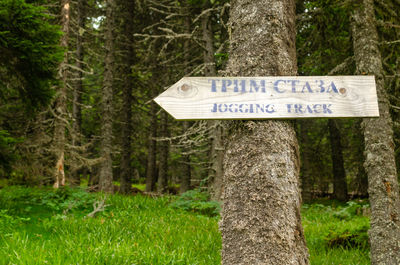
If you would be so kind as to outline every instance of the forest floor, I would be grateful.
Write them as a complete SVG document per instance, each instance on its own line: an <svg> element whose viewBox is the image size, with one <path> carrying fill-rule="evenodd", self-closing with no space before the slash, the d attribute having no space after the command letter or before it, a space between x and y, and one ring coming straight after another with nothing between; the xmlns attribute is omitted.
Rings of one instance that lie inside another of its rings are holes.
<svg viewBox="0 0 400 265"><path fill-rule="evenodd" d="M0 190L0 264L205 264L220 264L221 237L218 228L218 204L206 200L207 196L197 191L192 191L182 196L149 197L140 195L132 196L112 195L107 197L105 201L106 207L92 218L86 215L92 212L95 204L104 200L104 195L97 193L88 193L81 189L64 188L60 190L17 187L7 187ZM302 210L304 230L310 254L311 264L369 264L369 246L366 232L369 226L368 213L368 205L361 201L353 201L343 204L327 200L321 200L315 203L304 205Z"/></svg>

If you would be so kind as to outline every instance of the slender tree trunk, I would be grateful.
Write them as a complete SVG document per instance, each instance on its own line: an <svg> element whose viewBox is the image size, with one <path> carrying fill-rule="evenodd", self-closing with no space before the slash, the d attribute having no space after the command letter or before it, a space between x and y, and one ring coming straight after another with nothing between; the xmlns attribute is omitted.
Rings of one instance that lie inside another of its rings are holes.
<svg viewBox="0 0 400 265"><path fill-rule="evenodd" d="M346 176L344 166L343 155L341 141L341 134L339 129L335 121L336 120L328 119L328 125L330 137L331 149L332 166L333 178L333 198L342 201L347 201L348 196L347 191L347 187Z"/></svg>
<svg viewBox="0 0 400 265"><path fill-rule="evenodd" d="M169 149L169 145L168 141L165 141L165 140L160 142L159 154L159 169L158 184L157 189L159 193L164 193L167 191L168 185L168 163ZM161 111L161 122L160 135L162 138L166 138L169 136L168 131L168 115L165 111Z"/></svg>
<svg viewBox="0 0 400 265"><path fill-rule="evenodd" d="M313 155L311 149L310 151L311 143L308 134L310 130L310 120L305 119L300 121L300 130L301 146L303 147L301 151L301 156L302 168L301 172L302 174L301 183L302 189L301 194L302 192L302 198L303 202L311 202L313 198L312 190L313 186L313 178L312 174L313 174L311 166L312 162L311 160Z"/></svg>
<svg viewBox="0 0 400 265"><path fill-rule="evenodd" d="M203 55L205 66L205 76L216 76L216 69L214 57L214 38L213 34L211 21L210 17L210 13L207 13L207 14L203 16L201 21L202 23L202 35L203 41L205 45L205 50L203 51Z"/></svg>
<svg viewBox="0 0 400 265"><path fill-rule="evenodd" d="M131 67L134 65L135 58L134 43L134 23L135 1L128 0L123 2L124 12L124 30L123 34L125 35L124 41L127 43L124 46L125 53L123 74L124 72L123 101L123 111L122 134L122 145L121 168L120 192L126 194L130 191L132 183L132 174L131 157L132 153L131 138L133 129L132 126L132 108L133 98L132 94L134 83Z"/></svg>
<svg viewBox="0 0 400 265"><path fill-rule="evenodd" d="M364 165L365 160L364 157L363 153L365 149L364 139L362 133L360 136L360 131L362 131L361 125L362 119L358 119L355 125L353 130L353 134L356 139L357 146L356 147L357 149L356 154L357 158L358 170L356 177L356 181L357 185L356 189L357 195L359 195L362 197L368 197L368 177L365 170Z"/></svg>
<svg viewBox="0 0 400 265"><path fill-rule="evenodd" d="M369 232L371 247L371 264L400 265L400 201L394 150L392 122L389 110L389 101L385 90L381 55L378 46L378 36L375 24L374 4L373 0L363 0L355 10L352 19L352 27L354 51L357 70L359 74L375 75L378 97L380 118L368 118L363 120L362 125L364 129L365 149L365 166L368 177L369 188L368 189L371 207L371 228Z"/></svg>
<svg viewBox="0 0 400 265"><path fill-rule="evenodd" d="M221 125L221 121L210 121L209 125L213 127L212 134L210 156L210 165L211 167L209 171L209 175L211 190L211 199L217 201L221 201L222 197L223 181L223 173L224 173L223 169L224 153L223 132L223 128Z"/></svg>
<svg viewBox="0 0 400 265"><path fill-rule="evenodd" d="M112 144L113 136L112 132L113 122L113 79L114 57L114 36L113 31L115 30L114 25L114 15L115 5L114 0L107 0L106 15L105 42L106 55L105 60L103 86L102 91L103 95L102 100L102 122L101 131L102 135L101 150L101 156L103 160L100 170L99 181L100 190L111 193L113 192L113 182L112 159L111 155L112 151Z"/></svg>
<svg viewBox="0 0 400 265"><path fill-rule="evenodd" d="M155 188L155 184L157 180L156 155L156 149L157 147L155 137L157 137L157 107L156 103L152 100L150 107L150 121L148 145L147 171L146 174L146 192L154 191ZM151 95L154 99L156 92L155 86L153 86Z"/></svg>
<svg viewBox="0 0 400 265"><path fill-rule="evenodd" d="M191 163L190 155L186 154L182 154L182 173L180 189L180 193L184 193L190 189L191 179ZM190 41L188 38L184 43L184 52L185 64L186 74L188 74L190 54ZM190 12L189 8L185 8L187 9L187 14L184 21L185 30L187 34L190 34L191 19L190 18ZM190 123L188 121L184 121L183 124L183 134L185 134L190 127ZM184 153L188 153L189 150L190 152L190 147L191 146L187 147L186 146L182 148Z"/></svg>
<svg viewBox="0 0 400 265"><path fill-rule="evenodd" d="M182 173L180 189L180 193L184 193L190 189L191 181L191 164L190 155L186 154L182 154ZM183 133L186 133L190 127L190 123L188 121L184 121L183 124ZM186 153L190 151L190 147L183 147L183 152Z"/></svg>
<svg viewBox="0 0 400 265"><path fill-rule="evenodd" d="M66 51L62 62L59 68L59 72L60 86L57 92L57 96L55 106L55 115L56 113L55 122L54 136L53 138L56 157L55 176L55 182L53 187L58 188L61 184L61 186L65 185L64 158L65 147L66 141L65 135L67 111L67 74L68 52ZM61 26L63 34L61 38L61 47L68 49L68 44L70 25L70 0L61 0Z"/></svg>
<svg viewBox="0 0 400 265"><path fill-rule="evenodd" d="M85 0L78 0L77 7L77 19L78 27L76 43L76 66L78 70L76 74L77 81L76 81L74 90L73 91L73 104L72 108L73 128L72 146L77 146L77 147L81 145L81 133L82 113L81 106L82 102L83 84L83 72L80 70L83 70L84 51L83 46L83 34L85 27ZM71 185L80 185L80 177L81 169L75 166L73 171L71 175Z"/></svg>
<svg viewBox="0 0 400 265"><path fill-rule="evenodd" d="M308 264L308 255L303 233L300 216L299 162L298 145L295 132L291 121L258 121L234 122L229 132L224 163L224 176L223 207L220 225L222 236L222 264ZM227 74L233 76L253 76L296 75L295 24L295 0L232 0L231 5L230 23L231 43Z"/></svg>
<svg viewBox="0 0 400 265"><path fill-rule="evenodd" d="M223 135L221 123L220 121L209 121L208 124L212 128L211 135L210 155L209 159L210 163L210 168L208 176L209 180L210 191L212 200L220 200L222 191L223 165L223 158L224 152L222 136ZM216 76L216 70L214 56L214 39L210 17L210 13L208 13L202 17L202 33L203 41L205 45L205 49L203 55L205 66L205 76ZM204 9L208 8L207 4Z"/></svg>
<svg viewBox="0 0 400 265"><path fill-rule="evenodd" d="M147 171L146 169L146 192L155 191L156 185L158 181L159 172L157 167L157 143L156 139L158 132L158 115L157 113L159 109L157 104L153 101L151 101L150 106L150 124L148 129L149 133L148 144ZM156 55L162 47L161 41L156 41L154 44L152 53L154 56L149 60L148 64L152 65L153 80L153 84L150 88L150 97L153 98L157 97L159 86L155 84L162 82L160 77L161 75L160 62ZM164 136L166 132L162 132ZM164 148L162 151L166 150ZM168 159L168 154L166 156ZM158 150L160 152L162 150Z"/></svg>

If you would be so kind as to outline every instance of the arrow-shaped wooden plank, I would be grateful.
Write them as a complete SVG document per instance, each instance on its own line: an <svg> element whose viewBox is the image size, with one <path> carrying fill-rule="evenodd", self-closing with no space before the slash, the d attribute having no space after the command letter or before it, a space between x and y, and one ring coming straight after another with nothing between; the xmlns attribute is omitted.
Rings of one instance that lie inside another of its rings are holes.
<svg viewBox="0 0 400 265"><path fill-rule="evenodd" d="M262 119L285 118L348 117L379 117L375 80L373 76L312 76L308 77L286 76L280 77L185 77L173 85L160 95L154 99L158 104L175 118L179 120L220 119Z"/></svg>

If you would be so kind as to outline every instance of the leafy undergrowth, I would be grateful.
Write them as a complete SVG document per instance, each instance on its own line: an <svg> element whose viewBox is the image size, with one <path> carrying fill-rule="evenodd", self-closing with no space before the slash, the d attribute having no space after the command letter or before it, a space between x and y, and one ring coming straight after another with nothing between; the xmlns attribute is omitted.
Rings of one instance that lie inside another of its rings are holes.
<svg viewBox="0 0 400 265"><path fill-rule="evenodd" d="M169 207L170 197L152 198L138 195L129 197L118 195L109 196L106 202L108 206L105 211L100 212L93 218L85 218L87 214L93 210L92 206L94 201L101 199L101 194L90 194L80 190L66 189L62 191L54 191L50 189L36 189L11 187L0 190L0 264L220 264L220 255L221 241L216 219L175 209Z"/></svg>
<svg viewBox="0 0 400 265"><path fill-rule="evenodd" d="M210 201L210 197L208 193L196 189L192 190L186 192L182 194L174 201L169 205L176 209L181 209L187 211L204 215L211 217L218 217L220 212L220 204L215 201Z"/></svg>
<svg viewBox="0 0 400 265"><path fill-rule="evenodd" d="M369 218L366 216L368 212L368 204L364 201L351 201L345 204L340 204L334 201L326 201L322 203L307 204L303 206L302 213L302 223L304 228L306 240L310 253L310 258L311 264L319 264L328 265L332 264L353 265L358 264L363 265L370 264L369 255L368 231L369 227Z"/></svg>
<svg viewBox="0 0 400 265"><path fill-rule="evenodd" d="M214 264L220 264L221 238L217 224L219 207L217 203L208 201L208 195L197 190L188 192L180 196L153 198L140 195L132 196L112 195L107 198L105 210L97 213L94 218L85 217L93 210L93 204L104 199L104 195L88 193L81 189L48 189L8 187L0 190L0 264ZM302 206L303 222L307 244L310 251L311 264L340 264L344 265L361 264L369 264L369 249L367 235L369 224L368 217L363 215L368 212L368 205L364 202L350 202L341 205L331 200Z"/></svg>

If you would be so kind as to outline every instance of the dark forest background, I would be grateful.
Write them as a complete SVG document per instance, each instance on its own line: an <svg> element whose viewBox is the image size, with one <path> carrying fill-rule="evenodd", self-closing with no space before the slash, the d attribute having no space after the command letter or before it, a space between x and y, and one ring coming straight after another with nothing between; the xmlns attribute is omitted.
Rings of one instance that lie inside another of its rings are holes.
<svg viewBox="0 0 400 265"><path fill-rule="evenodd" d="M117 0L101 1L66 0L56 1L0 0L0 185L26 185L30 186L63 185L62 179L65 175L67 186L88 185L93 190L127 193L135 192L134 183L148 192L179 193L198 187L209 190L215 200L220 198L225 127L221 121L176 121L151 100L184 76L222 76L229 56L229 0ZM350 198L368 196L368 182L364 167L364 145L360 119L305 119L294 121L301 152L301 177L303 202L326 195L344 202ZM355 75L355 66L350 17L359 1L316 0L312 1L297 1L297 55L299 75ZM400 2L396 0L377 0L374 5L386 87L391 106L397 163L399 162L400 119Z"/></svg>

